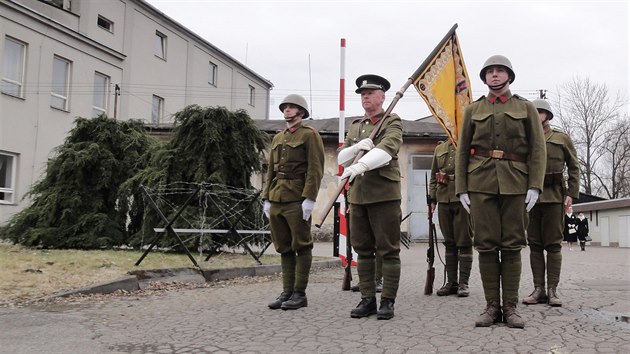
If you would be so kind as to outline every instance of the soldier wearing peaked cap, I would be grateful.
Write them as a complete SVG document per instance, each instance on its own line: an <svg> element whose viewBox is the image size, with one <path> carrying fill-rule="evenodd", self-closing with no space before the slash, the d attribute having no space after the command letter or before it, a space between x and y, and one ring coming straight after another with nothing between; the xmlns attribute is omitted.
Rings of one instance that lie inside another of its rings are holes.
<svg viewBox="0 0 630 354"><path fill-rule="evenodd" d="M540 303L547 303L552 306L562 306L556 291L560 276L562 261L561 251L563 238L564 220L564 212L571 208L573 199L579 197L579 167L576 151L570 137L563 132L551 128L550 122L553 118L553 114L550 104L545 100L539 99L532 102L537 109L545 136L547 156L543 191L538 202L530 212L530 220L527 230L527 240L530 251L530 264L533 276L534 289L532 293L521 301L525 304L530 305ZM565 188L564 172L566 167L568 178L568 188ZM548 288L545 292L545 274Z"/></svg>
<svg viewBox="0 0 630 354"><path fill-rule="evenodd" d="M399 284L400 272L400 237L401 203L400 172L398 161L398 152L402 143L402 123L400 117L393 113L385 118L382 106L385 99L385 93L390 87L390 83L379 75L361 75L356 81L356 93L361 94L361 102L365 113L363 117L352 122L344 143L338 154L338 163L346 168L340 178L348 178L349 183L350 233L352 245L358 255L357 268L362 299L358 306L351 311L351 317L356 318L366 317L376 313L377 319L388 320L394 316L394 304ZM382 258L383 289L381 295L380 307L377 312L375 281L375 261L376 255ZM368 138L381 119L386 119L373 139ZM355 164L351 164L361 150L367 151Z"/></svg>
<svg viewBox="0 0 630 354"><path fill-rule="evenodd" d="M272 309L292 310L307 306L306 292L312 260L313 240L311 234L311 216L323 175L324 159L324 151L322 139L316 130L302 124L303 119L309 116L306 100L300 95L292 94L287 96L279 106L287 125L284 130L275 135L272 141L265 187L262 193L265 215L269 218L272 238L275 249L281 256L283 290L279 297L267 306Z"/></svg>
<svg viewBox="0 0 630 354"><path fill-rule="evenodd" d="M488 97L483 96L466 107L459 139L455 172L456 192L464 208L470 212L474 238L473 244L479 255L479 268L486 301L486 309L475 322L475 326L488 327L504 318L508 327L523 328L525 324L517 309L521 270L521 249L526 246L527 213L533 208L543 187L546 159L546 153L544 135L535 106L530 102L510 92L510 85L516 78L509 59L499 54L489 57L480 71L480 77L489 89Z"/></svg>

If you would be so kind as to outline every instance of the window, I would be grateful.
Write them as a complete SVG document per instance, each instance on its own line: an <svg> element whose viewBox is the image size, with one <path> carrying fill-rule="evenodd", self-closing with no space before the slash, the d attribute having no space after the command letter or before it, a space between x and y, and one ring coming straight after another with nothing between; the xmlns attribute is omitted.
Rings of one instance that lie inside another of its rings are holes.
<svg viewBox="0 0 630 354"><path fill-rule="evenodd" d="M153 96L152 105L151 122L156 125L160 123L161 120L162 122L163 113L164 99L158 96L154 95Z"/></svg>
<svg viewBox="0 0 630 354"><path fill-rule="evenodd" d="M98 27L102 28L110 32L113 32L113 22L104 17L100 15L99 14L97 21L97 23Z"/></svg>
<svg viewBox="0 0 630 354"><path fill-rule="evenodd" d="M70 76L70 62L62 58L55 56L53 60L53 67L51 91L51 107L68 111L69 74Z"/></svg>
<svg viewBox="0 0 630 354"><path fill-rule="evenodd" d="M249 105L254 106L255 106L255 89L253 86L249 85Z"/></svg>
<svg viewBox="0 0 630 354"><path fill-rule="evenodd" d="M211 62L209 62L209 66L208 81L209 84L216 86L217 72L217 65Z"/></svg>
<svg viewBox="0 0 630 354"><path fill-rule="evenodd" d="M157 30L155 34L154 51L154 55L162 59L166 59L166 42L167 36L163 34L158 31Z"/></svg>
<svg viewBox="0 0 630 354"><path fill-rule="evenodd" d="M96 117L102 114L107 114L107 97L108 95L110 78L107 76L98 72L95 72L94 77L93 97L92 112L92 117Z"/></svg>
<svg viewBox="0 0 630 354"><path fill-rule="evenodd" d="M26 44L11 38L5 37L3 53L3 64L2 75L1 92L10 95L17 97L23 97L23 86Z"/></svg>
<svg viewBox="0 0 630 354"><path fill-rule="evenodd" d="M16 167L17 155L7 153L0 151L0 204L10 204L14 203L15 189L14 183L16 180L15 172L16 174Z"/></svg>
<svg viewBox="0 0 630 354"><path fill-rule="evenodd" d="M70 11L71 7L71 0L38 0L40 1L59 8L65 10Z"/></svg>

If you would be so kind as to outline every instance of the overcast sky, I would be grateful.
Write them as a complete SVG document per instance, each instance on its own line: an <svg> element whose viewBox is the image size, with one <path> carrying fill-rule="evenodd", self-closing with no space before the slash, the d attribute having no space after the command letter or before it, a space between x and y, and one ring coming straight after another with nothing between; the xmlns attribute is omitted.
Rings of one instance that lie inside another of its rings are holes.
<svg viewBox="0 0 630 354"><path fill-rule="evenodd" d="M548 98L553 100L561 85L578 76L607 86L612 96L619 92L627 99L629 90L629 0L605 1L510 1L334 0L248 0L146 0L152 5L272 82L270 118L282 118L277 106L290 93L302 94L309 101L313 118L339 117L340 39L346 38L346 116L363 114L358 95L354 93L356 76L367 73L378 74L388 79L393 86L387 94L385 107L407 80L455 23L475 99L488 92L479 77L479 70L487 58L494 54L503 54L511 60L516 76L511 91L531 100L537 98L537 90L546 88ZM393 110L404 119L418 119L431 113L412 85Z"/></svg>

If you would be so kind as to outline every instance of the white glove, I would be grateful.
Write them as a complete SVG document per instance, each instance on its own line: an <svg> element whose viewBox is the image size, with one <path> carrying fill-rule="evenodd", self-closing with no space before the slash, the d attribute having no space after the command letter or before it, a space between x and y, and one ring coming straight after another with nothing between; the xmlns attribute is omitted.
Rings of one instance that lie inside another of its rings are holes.
<svg viewBox="0 0 630 354"><path fill-rule="evenodd" d="M350 182L358 175L362 174L367 171L375 169L386 165L392 158L387 152L379 148L374 148L371 150L358 160L356 164L346 167L341 177L341 179L348 177Z"/></svg>
<svg viewBox="0 0 630 354"><path fill-rule="evenodd" d="M309 220L310 217L314 208L315 201L307 198L302 202L302 206L303 218L305 220Z"/></svg>
<svg viewBox="0 0 630 354"><path fill-rule="evenodd" d="M357 154L362 150L370 151L374 146L373 142L370 138L366 138L353 145L343 149L339 152L338 157L338 164L347 167L354 159Z"/></svg>
<svg viewBox="0 0 630 354"><path fill-rule="evenodd" d="M270 216L270 202L268 200L264 200L263 211L267 218L271 217Z"/></svg>
<svg viewBox="0 0 630 354"><path fill-rule="evenodd" d="M470 214L470 204L471 204L468 193L461 193L459 199L460 197L460 201L465 210Z"/></svg>
<svg viewBox="0 0 630 354"><path fill-rule="evenodd" d="M538 199L539 195L539 190L534 188L530 188L532 189L528 189L526 196L525 203L527 204L526 209L528 213L534 206Z"/></svg>

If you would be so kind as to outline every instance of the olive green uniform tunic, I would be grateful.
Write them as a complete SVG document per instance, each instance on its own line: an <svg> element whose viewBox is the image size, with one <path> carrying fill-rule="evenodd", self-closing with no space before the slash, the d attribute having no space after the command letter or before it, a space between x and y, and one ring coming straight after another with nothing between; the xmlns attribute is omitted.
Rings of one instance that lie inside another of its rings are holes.
<svg viewBox="0 0 630 354"><path fill-rule="evenodd" d="M324 159L324 151L322 139L316 130L301 123L291 128L287 128L275 135L272 141L265 187L262 193L262 199L267 200L271 203L270 210L270 226L273 244L276 250L282 257L284 291L290 292L297 291L304 291L306 287L312 259L311 252L313 245L311 233L311 226L312 218L303 221L302 206L303 200L307 198L315 201L318 193L323 175Z"/></svg>
<svg viewBox="0 0 630 354"><path fill-rule="evenodd" d="M527 231L527 239L530 250L530 265L532 269L534 283L535 287L545 288L545 270L547 275L548 286L555 289L559 282L562 259L561 250L563 238L564 218L564 202L565 196L569 196L576 200L579 196L579 165L575 148L569 136L561 131L550 129L545 135L547 156L546 171L544 182L544 188L538 202L530 212L530 220ZM564 177L565 166L568 178L566 185ZM547 251L546 265L544 251Z"/></svg>
<svg viewBox="0 0 630 354"><path fill-rule="evenodd" d="M359 257L357 269L360 281L360 289L363 297L375 296L375 254L381 256L383 260L383 286L382 297L386 298L395 299L398 287L400 275L400 256L401 189L400 184L401 177L398 161L398 154L402 141L402 123L400 117L395 114L391 114L386 119L373 141L376 147L385 151L393 157L390 163L385 166L366 172L362 175L358 176L351 182L348 197L350 208L350 234L352 245ZM369 136L377 124L379 119L383 119L384 111L370 119L364 118L354 120L349 128L344 144L340 149L348 147Z"/></svg>

